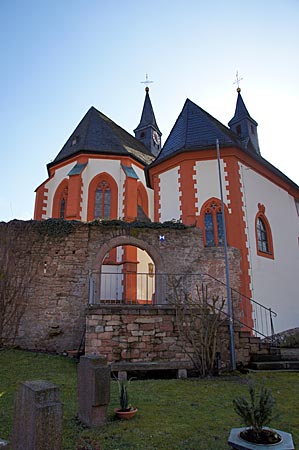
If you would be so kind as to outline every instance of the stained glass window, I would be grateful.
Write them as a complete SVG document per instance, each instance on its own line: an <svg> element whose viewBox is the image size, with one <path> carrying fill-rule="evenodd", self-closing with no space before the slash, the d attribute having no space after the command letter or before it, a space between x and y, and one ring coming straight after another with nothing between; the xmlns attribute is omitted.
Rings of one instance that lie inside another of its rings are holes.
<svg viewBox="0 0 299 450"><path fill-rule="evenodd" d="M213 217L212 213L206 212L204 218L205 229L205 233L206 245L209 246L215 246L214 228Z"/></svg>
<svg viewBox="0 0 299 450"><path fill-rule="evenodd" d="M65 211L66 203L65 198L62 198L61 202L60 203L60 211L59 215L60 219L64 219L65 217Z"/></svg>
<svg viewBox="0 0 299 450"><path fill-rule="evenodd" d="M216 216L217 222L218 241L218 245L222 246L223 244L224 246L224 232L223 223L222 212L217 212Z"/></svg>
<svg viewBox="0 0 299 450"><path fill-rule="evenodd" d="M104 218L109 219L110 217L111 203L111 191L109 185L106 181L102 181L98 186L96 190L95 197L95 203L94 214L95 218Z"/></svg>
<svg viewBox="0 0 299 450"><path fill-rule="evenodd" d="M222 215L221 208L221 204L215 201L211 201L205 209L204 216L205 240L205 246L220 246L224 245L224 231Z"/></svg>
<svg viewBox="0 0 299 450"><path fill-rule="evenodd" d="M66 210L67 198L68 192L67 188L65 188L62 194L59 207L59 218L61 219L65 219Z"/></svg>

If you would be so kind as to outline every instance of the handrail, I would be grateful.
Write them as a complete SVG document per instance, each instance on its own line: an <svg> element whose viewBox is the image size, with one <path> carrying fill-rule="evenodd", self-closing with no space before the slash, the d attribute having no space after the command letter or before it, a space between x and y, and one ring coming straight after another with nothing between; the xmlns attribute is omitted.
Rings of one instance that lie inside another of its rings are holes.
<svg viewBox="0 0 299 450"><path fill-rule="evenodd" d="M277 317L277 313L270 308L267 307L250 297L247 296L234 288L230 288L231 290L240 295L248 300L269 311L271 311L271 314L273 314L273 317ZM218 282L224 286L227 286L226 283L225 283L218 279L207 273L202 273L202 275L205 275L213 279Z"/></svg>

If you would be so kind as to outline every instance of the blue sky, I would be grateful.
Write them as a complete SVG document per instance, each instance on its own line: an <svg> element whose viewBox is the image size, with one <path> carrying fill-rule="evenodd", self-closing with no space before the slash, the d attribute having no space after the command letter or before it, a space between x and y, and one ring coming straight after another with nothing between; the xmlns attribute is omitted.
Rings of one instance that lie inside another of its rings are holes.
<svg viewBox="0 0 299 450"><path fill-rule="evenodd" d="M262 155L299 185L299 144L297 139L299 94L299 0L204 1L200 0L137 0L0 0L0 51L1 59L0 82L1 106L0 110L2 170L0 185L0 220L31 219L33 215L36 188L47 177L46 164L53 160L69 136L92 104L132 134L139 122L144 99L144 85L140 84L147 72L154 83L150 85L150 93L158 125L165 141L186 99L189 98L226 125L234 113L236 97L235 73L239 70L243 98L250 114L259 124L258 131Z"/></svg>

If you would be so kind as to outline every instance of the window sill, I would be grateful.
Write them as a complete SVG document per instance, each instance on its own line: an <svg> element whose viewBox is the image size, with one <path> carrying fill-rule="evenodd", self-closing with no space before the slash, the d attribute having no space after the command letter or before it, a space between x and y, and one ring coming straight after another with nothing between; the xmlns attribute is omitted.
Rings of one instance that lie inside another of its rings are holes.
<svg viewBox="0 0 299 450"><path fill-rule="evenodd" d="M269 252L270 253L263 252L259 250L257 250L257 255L262 257L274 260L274 254Z"/></svg>

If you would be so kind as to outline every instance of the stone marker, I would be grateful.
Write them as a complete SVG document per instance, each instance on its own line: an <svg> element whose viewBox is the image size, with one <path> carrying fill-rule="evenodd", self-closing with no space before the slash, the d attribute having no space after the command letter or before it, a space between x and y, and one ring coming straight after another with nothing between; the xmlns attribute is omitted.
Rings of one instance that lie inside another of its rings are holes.
<svg viewBox="0 0 299 450"><path fill-rule="evenodd" d="M61 450L62 425L63 413L63 406L59 399L60 393L58 387L50 382L41 380L39 381L30 381L22 382L15 396L14 414L12 440L12 446L13 450Z"/></svg>
<svg viewBox="0 0 299 450"><path fill-rule="evenodd" d="M93 355L81 356L78 368L78 391L79 409L78 414L79 420L89 427L98 426L104 424L107 419L107 411L110 398L110 366L108 366L106 358Z"/></svg>

